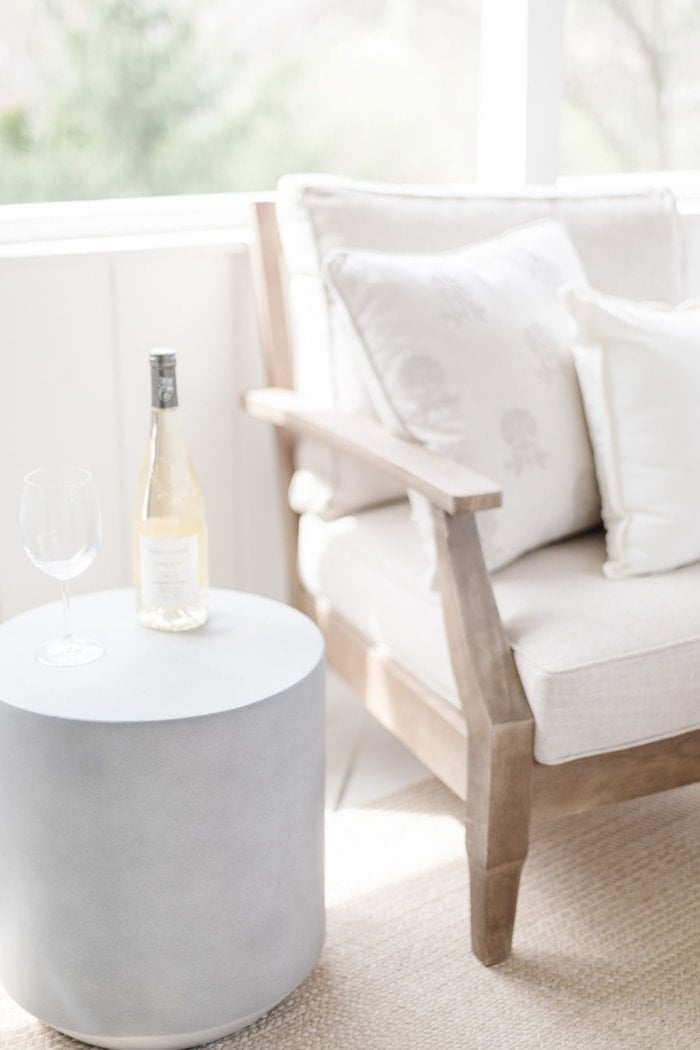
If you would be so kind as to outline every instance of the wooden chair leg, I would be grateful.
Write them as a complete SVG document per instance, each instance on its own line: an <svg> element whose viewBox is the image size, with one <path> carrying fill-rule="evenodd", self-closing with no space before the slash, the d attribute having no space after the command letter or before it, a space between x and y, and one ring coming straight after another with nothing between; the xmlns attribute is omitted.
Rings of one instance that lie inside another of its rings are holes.
<svg viewBox="0 0 700 1050"><path fill-rule="evenodd" d="M500 726L500 732L495 738L470 741L467 810L467 848L470 878L472 948L475 955L487 967L504 961L510 955L521 871L528 851L530 814L531 734L528 727L520 725Z"/></svg>
<svg viewBox="0 0 700 1050"><path fill-rule="evenodd" d="M502 962L510 953L520 874L528 849L534 731L534 720L520 682L509 643L506 639L485 566L473 513L447 514L433 507L433 516L442 602L451 660L466 722L468 741L467 786L467 845L471 878L473 952L486 966Z"/></svg>
<svg viewBox="0 0 700 1050"><path fill-rule="evenodd" d="M471 929L472 953L486 966L491 966L505 961L510 956L520 878L524 859L495 869L486 867L469 853L469 862Z"/></svg>

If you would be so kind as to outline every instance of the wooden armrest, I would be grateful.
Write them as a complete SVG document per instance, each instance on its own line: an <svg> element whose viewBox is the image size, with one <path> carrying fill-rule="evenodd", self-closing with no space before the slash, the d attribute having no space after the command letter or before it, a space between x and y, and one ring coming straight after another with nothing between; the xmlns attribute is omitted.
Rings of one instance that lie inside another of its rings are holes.
<svg viewBox="0 0 700 1050"><path fill-rule="evenodd" d="M494 508L502 503L502 493L498 484L455 461L390 434L378 422L338 412L311 409L295 391L278 388L267 388L248 392L243 397L243 402L250 416L269 422L298 434L318 439L338 450L356 457L427 497L433 505L450 514Z"/></svg>

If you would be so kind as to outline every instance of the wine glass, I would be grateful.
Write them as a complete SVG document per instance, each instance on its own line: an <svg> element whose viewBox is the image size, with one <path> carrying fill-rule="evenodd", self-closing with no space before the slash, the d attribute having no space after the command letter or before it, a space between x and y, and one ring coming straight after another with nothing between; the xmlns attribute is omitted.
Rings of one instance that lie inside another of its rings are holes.
<svg viewBox="0 0 700 1050"><path fill-rule="evenodd" d="M24 548L32 563L50 576L60 580L63 612L63 632L61 636L44 642L36 649L36 657L42 663L57 666L73 666L91 662L103 656L104 649L98 642L73 635L67 582L88 568L96 556L101 541L101 518L93 478L89 471L78 468L49 468L32 471L25 476L21 504L21 528Z"/></svg>

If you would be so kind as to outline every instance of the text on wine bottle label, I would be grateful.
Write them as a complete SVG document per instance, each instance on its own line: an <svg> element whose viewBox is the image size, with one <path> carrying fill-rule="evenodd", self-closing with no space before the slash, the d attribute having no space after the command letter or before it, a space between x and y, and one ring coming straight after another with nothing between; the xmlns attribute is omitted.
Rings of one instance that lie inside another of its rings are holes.
<svg viewBox="0 0 700 1050"><path fill-rule="evenodd" d="M193 605L199 600L199 560L198 537L194 535L180 538L158 539L140 537L140 545L143 603L148 606L175 607Z"/></svg>

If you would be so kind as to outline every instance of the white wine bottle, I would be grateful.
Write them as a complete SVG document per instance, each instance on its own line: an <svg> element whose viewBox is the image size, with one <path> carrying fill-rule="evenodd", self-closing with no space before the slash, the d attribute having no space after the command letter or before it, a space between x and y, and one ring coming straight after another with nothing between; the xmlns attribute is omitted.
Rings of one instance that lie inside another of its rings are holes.
<svg viewBox="0 0 700 1050"><path fill-rule="evenodd" d="M156 349L150 353L152 407L150 437L136 493L133 552L138 615L143 625L162 631L181 631L198 627L206 621L208 614L208 576L207 531L203 496L185 445L178 405L176 378L176 354L171 350Z"/></svg>

